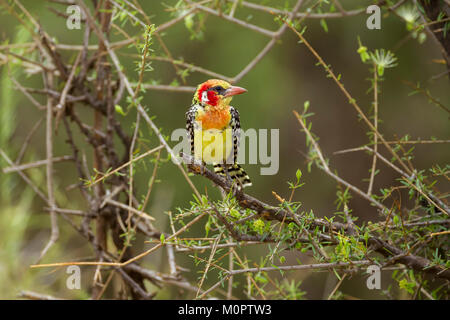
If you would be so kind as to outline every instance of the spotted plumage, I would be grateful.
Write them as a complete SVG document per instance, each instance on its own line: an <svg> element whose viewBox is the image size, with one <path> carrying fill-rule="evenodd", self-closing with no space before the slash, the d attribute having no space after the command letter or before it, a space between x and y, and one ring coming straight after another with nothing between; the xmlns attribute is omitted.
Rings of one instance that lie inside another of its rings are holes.
<svg viewBox="0 0 450 320"><path fill-rule="evenodd" d="M191 151L191 155L195 154L194 153L194 126L196 125L195 121L197 112L200 107L197 105L192 105L190 109L186 112L186 127L188 138L189 136Z"/></svg>
<svg viewBox="0 0 450 320"><path fill-rule="evenodd" d="M234 95L246 92L244 88L235 87L224 81L213 79L199 85L194 96L192 105L186 114L186 129L190 141L191 153L197 159L201 160L206 164L213 164L215 172L224 176L229 176L241 187L251 186L251 182L248 176L242 168L237 162L240 134L240 121L239 112L233 107L229 105Z"/></svg>

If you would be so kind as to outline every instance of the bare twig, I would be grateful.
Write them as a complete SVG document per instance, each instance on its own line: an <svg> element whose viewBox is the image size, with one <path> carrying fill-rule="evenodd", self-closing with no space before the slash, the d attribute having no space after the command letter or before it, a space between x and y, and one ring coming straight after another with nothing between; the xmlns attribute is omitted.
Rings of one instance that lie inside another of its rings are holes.
<svg viewBox="0 0 450 320"><path fill-rule="evenodd" d="M46 146L47 160L46 164L47 170L46 169L47 186L48 204L50 208L51 232L50 240L41 252L40 256L38 260L39 261L43 258L50 248L55 244L59 237L59 229L58 225L56 212L54 210L56 206L54 194L53 162L53 100L50 96L47 101L46 133ZM48 75L48 86L52 88L53 82L52 75Z"/></svg>
<svg viewBox="0 0 450 320"><path fill-rule="evenodd" d="M376 172L376 164L377 158L376 154L378 149L378 137L374 131L373 137L374 141L374 145L373 147L374 153L372 161L372 167L371 167L369 183L367 194L370 196L372 193L373 185ZM373 81L374 99L373 103L374 111L374 123L375 131L379 130L378 129L378 86L377 69L375 65L373 67L373 72L374 76Z"/></svg>
<svg viewBox="0 0 450 320"><path fill-rule="evenodd" d="M49 162L48 158L44 160L41 160L30 163L18 165L14 165L9 167L3 168L3 173L9 173L19 171L28 170L26 169L36 168L45 165L47 165ZM68 161L74 160L72 156L69 156L65 155L67 156L55 157L49 160L53 163L59 162Z"/></svg>
<svg viewBox="0 0 450 320"><path fill-rule="evenodd" d="M70 73L67 81L61 94L59 102L56 106L57 112L55 120L55 133L57 133L58 128L60 119L62 115L65 111L67 94L71 88L73 79L74 79L75 73L82 56L82 52L80 52L77 57Z"/></svg>
<svg viewBox="0 0 450 320"><path fill-rule="evenodd" d="M32 300L64 300L64 299L44 294L34 292L30 291L21 291L18 295L19 299L20 298Z"/></svg>

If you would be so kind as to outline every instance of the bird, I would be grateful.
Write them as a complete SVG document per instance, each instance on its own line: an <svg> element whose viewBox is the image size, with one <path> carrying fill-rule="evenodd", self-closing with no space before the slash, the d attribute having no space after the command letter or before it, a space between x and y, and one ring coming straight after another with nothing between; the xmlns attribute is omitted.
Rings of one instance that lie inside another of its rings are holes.
<svg viewBox="0 0 450 320"><path fill-rule="evenodd" d="M230 105L233 96L247 92L244 88L232 85L226 81L217 79L210 79L198 85L190 107L186 113L186 127L188 138L190 142L190 151L194 158L203 162L203 164L212 164L216 174L229 178L235 183L238 189L251 186L251 180L245 171L237 162L241 126L239 112L234 107Z"/></svg>

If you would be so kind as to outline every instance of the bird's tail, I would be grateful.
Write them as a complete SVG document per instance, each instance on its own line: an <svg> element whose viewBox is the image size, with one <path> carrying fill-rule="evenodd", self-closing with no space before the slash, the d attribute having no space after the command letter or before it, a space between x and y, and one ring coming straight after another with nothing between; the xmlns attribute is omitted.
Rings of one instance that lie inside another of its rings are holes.
<svg viewBox="0 0 450 320"><path fill-rule="evenodd" d="M252 185L252 183L249 177L242 167L238 164L214 164L214 171L218 174L227 177L226 170L231 178L231 179L236 180L238 187L242 186L244 188Z"/></svg>

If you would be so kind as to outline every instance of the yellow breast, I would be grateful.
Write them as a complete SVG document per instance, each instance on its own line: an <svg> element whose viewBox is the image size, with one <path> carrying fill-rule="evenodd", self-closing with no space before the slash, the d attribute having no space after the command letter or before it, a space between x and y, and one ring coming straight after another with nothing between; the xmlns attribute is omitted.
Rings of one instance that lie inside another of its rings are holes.
<svg viewBox="0 0 450 320"><path fill-rule="evenodd" d="M222 130L215 129L199 130L194 130L194 154L195 158L203 161L208 164L219 163L223 163L232 158L233 148L232 128L227 128Z"/></svg>

